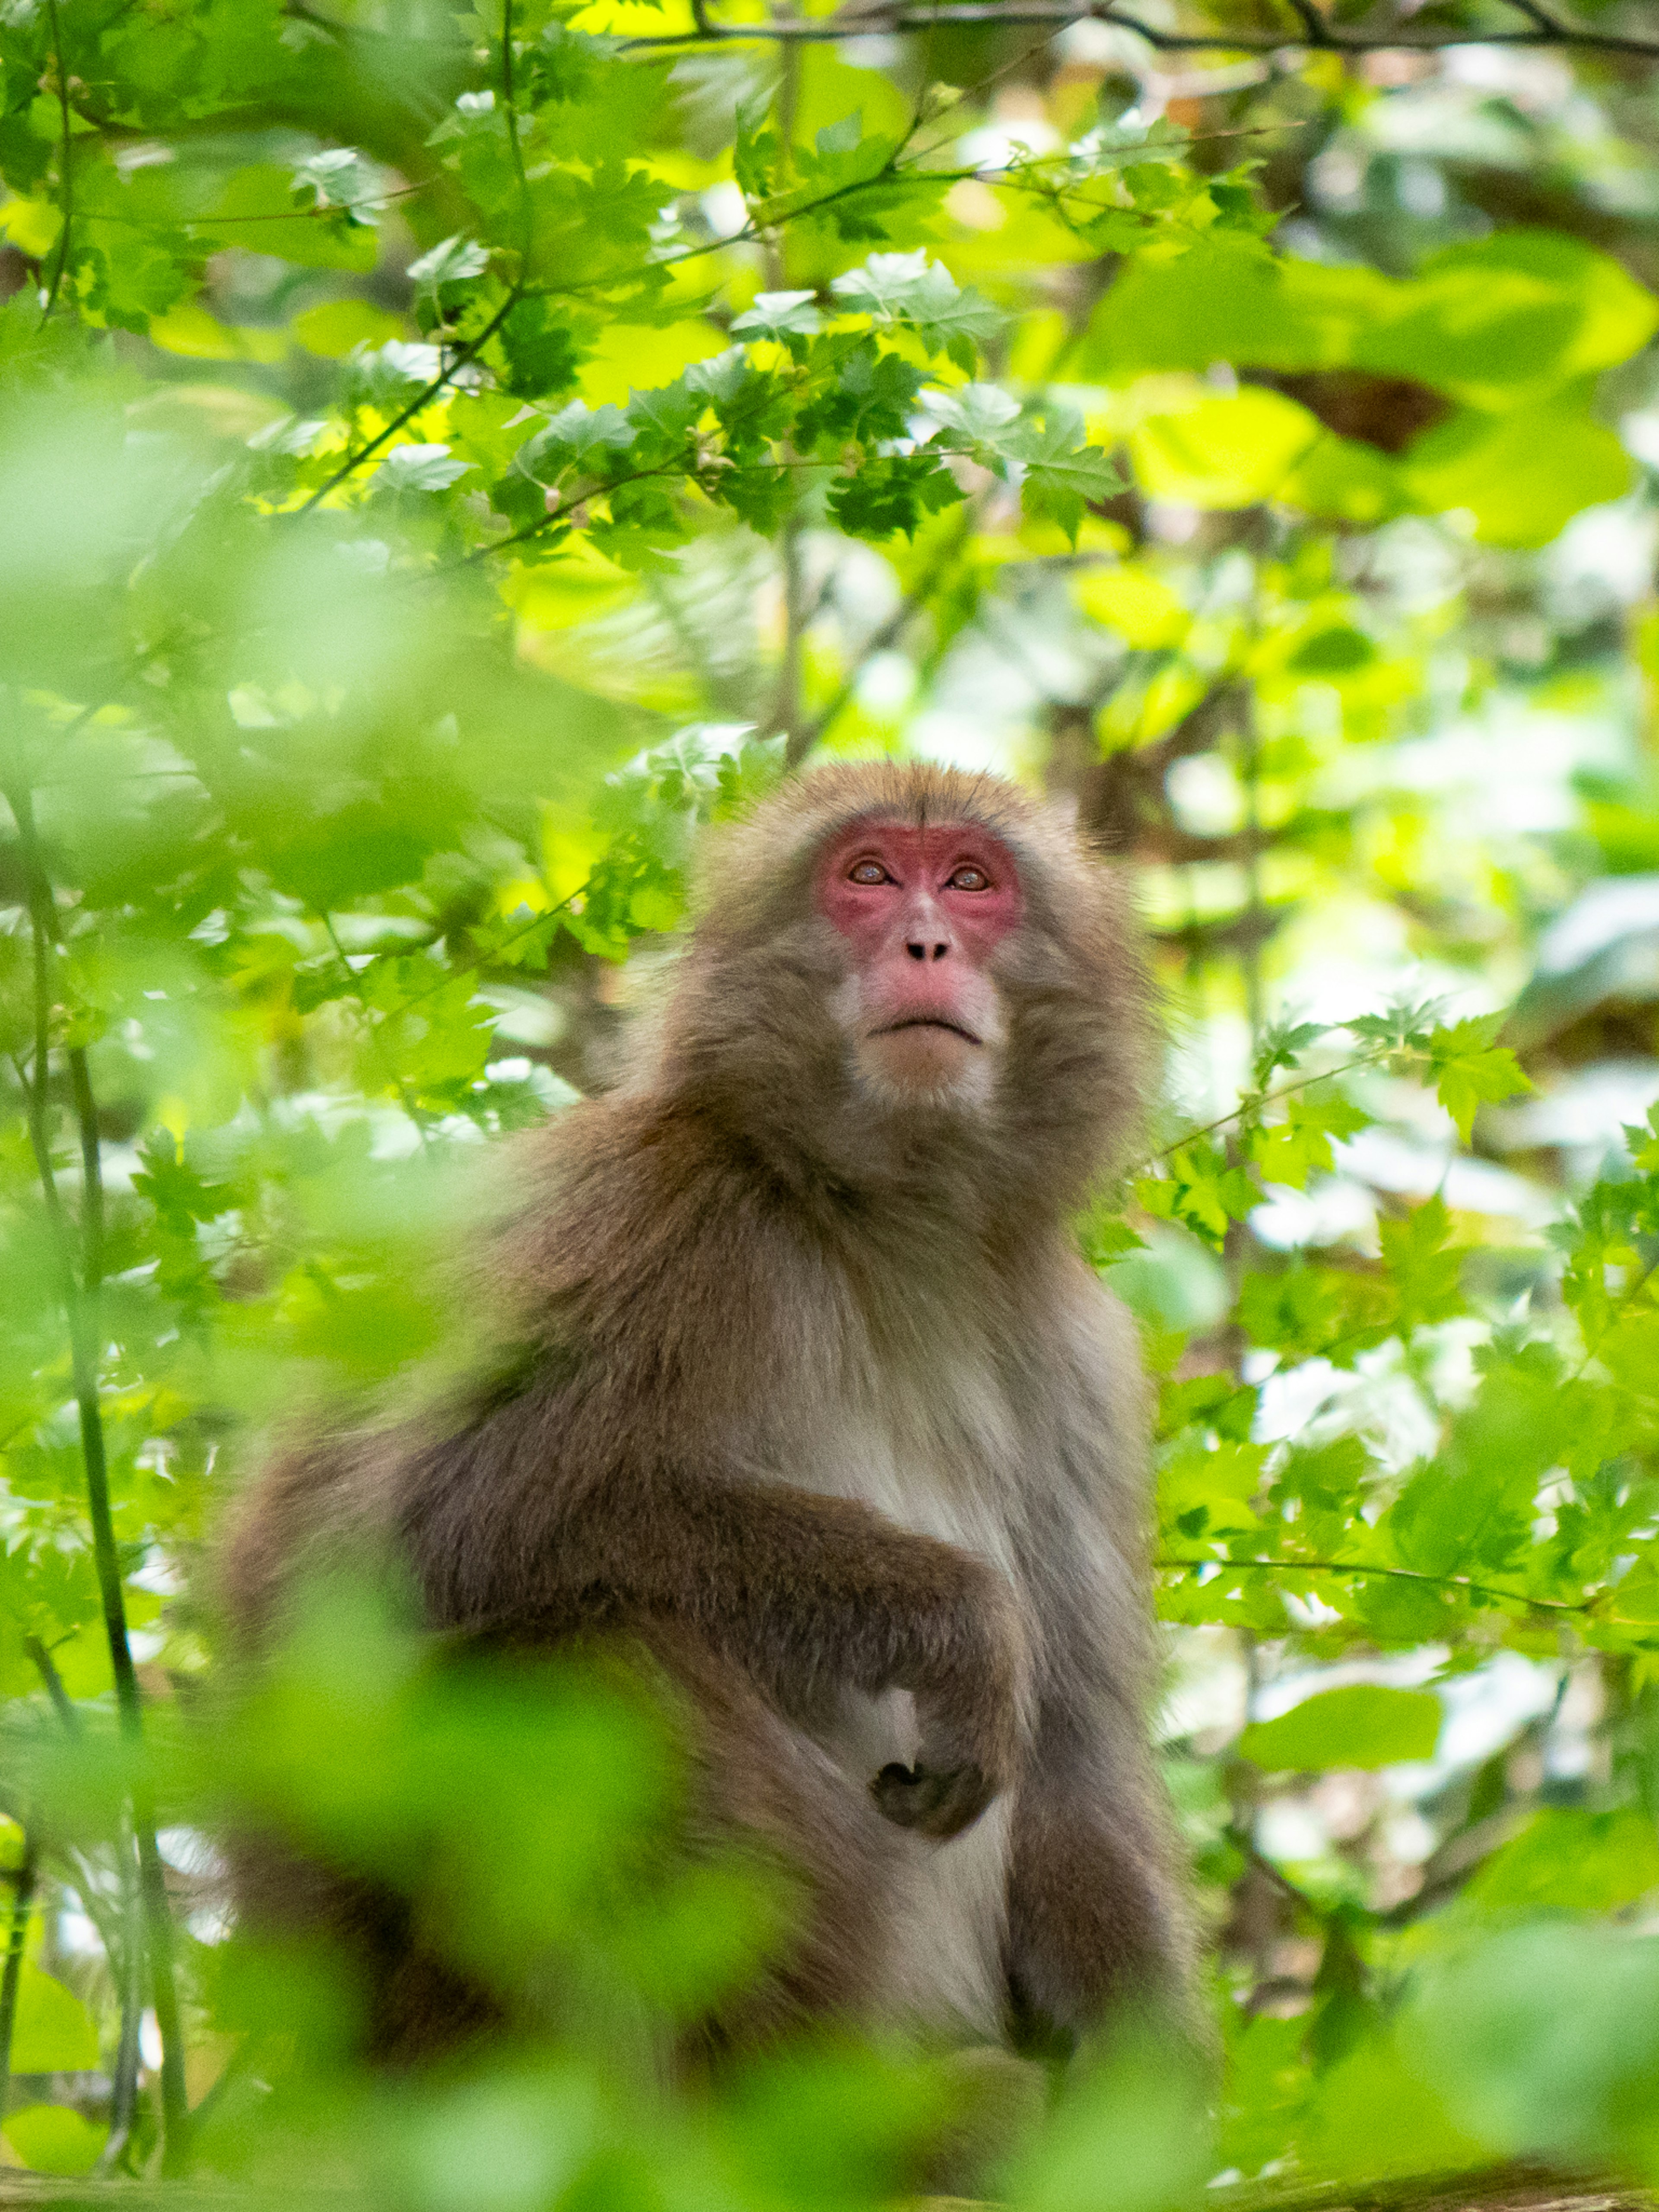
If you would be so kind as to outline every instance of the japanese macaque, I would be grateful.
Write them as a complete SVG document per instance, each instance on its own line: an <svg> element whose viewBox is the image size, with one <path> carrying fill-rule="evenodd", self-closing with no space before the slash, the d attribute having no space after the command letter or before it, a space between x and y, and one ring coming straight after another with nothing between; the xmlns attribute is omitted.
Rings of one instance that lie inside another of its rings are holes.
<svg viewBox="0 0 1659 2212"><path fill-rule="evenodd" d="M724 2044L823 2017L908 2024L957 2041L1075 2039L1125 2002L1179 2013L1192 1967L1188 1911L1144 1717L1151 1667L1144 1394L1131 1323L1076 1252L1068 1220L1133 1130L1150 1058L1147 993L1121 884L1060 818L999 780L933 768L835 766L791 783L738 826L711 834L698 921L638 1075L516 1144L516 1214L490 1259L525 1356L511 1383L464 1415L303 1449L272 1468L241 1502L221 1560L232 1613L266 1619L281 1589L370 1528L402 1561L434 1632L552 1644L608 1638L652 1655L690 1710L701 1823L794 1871L805 1901L795 1942L709 2036ZM416 2050L442 2037L443 1980L388 1964L378 2032L386 2047Z"/></svg>

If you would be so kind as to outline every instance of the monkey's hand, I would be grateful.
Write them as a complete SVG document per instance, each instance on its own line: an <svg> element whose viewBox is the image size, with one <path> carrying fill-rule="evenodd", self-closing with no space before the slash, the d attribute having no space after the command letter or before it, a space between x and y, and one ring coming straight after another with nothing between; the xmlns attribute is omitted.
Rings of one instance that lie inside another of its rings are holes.
<svg viewBox="0 0 1659 2212"><path fill-rule="evenodd" d="M914 1685L921 1739L914 1768L893 1761L884 1767L870 1785L878 1808L891 1821L936 1841L947 1841L969 1827L1012 1779L1018 1759L1031 1666L1027 1640L1013 1595L1002 1574L975 1560L965 1598L941 1637L937 1665Z"/></svg>
<svg viewBox="0 0 1659 2212"><path fill-rule="evenodd" d="M951 1839L973 1824L997 1793L996 1787L979 1765L970 1763L944 1772L918 1764L914 1769L893 1761L884 1766L870 1786L879 1810L891 1821L939 1842Z"/></svg>

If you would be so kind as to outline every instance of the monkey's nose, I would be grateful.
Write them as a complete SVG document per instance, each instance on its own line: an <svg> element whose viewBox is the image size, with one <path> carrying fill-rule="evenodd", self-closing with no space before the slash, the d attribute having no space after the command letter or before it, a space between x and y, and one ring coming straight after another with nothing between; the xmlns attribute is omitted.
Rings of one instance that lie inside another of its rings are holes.
<svg viewBox="0 0 1659 2212"><path fill-rule="evenodd" d="M909 957L917 961L925 961L929 956L929 949L925 942L907 941L907 948ZM945 942L934 942L931 949L931 957L935 960L945 957L948 948Z"/></svg>

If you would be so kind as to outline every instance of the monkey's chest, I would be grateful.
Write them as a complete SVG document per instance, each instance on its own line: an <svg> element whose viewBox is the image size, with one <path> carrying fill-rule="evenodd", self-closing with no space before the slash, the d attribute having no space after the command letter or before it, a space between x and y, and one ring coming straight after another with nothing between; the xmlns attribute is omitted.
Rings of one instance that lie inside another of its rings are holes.
<svg viewBox="0 0 1659 2212"><path fill-rule="evenodd" d="M1010 1809L1005 1799L994 1804L969 1831L943 1845L892 1830L891 1899L878 2010L884 2017L915 2019L951 2033L996 2039L1005 2014L1004 1973ZM965 1435L945 1422L827 1422L795 1462L800 1487L859 1500L906 1528L976 1554L1002 1568L1027 1601L1020 1569L1017 1437L1001 1407L981 1395L973 1406L979 1432ZM812 1732L859 1791L890 1761L915 1764L919 1731L914 1699L898 1689L874 1698L842 1687L830 1707L814 1717ZM1024 1601L1033 1640L1040 1630Z"/></svg>
<svg viewBox="0 0 1659 2212"><path fill-rule="evenodd" d="M857 1411L830 1411L790 1455L791 1476L803 1488L862 1502L899 1526L975 1553L1018 1578L1022 1442L1014 1416L999 1392L978 1378L961 1377L955 1387L909 1395L896 1382L891 1416L880 1419Z"/></svg>

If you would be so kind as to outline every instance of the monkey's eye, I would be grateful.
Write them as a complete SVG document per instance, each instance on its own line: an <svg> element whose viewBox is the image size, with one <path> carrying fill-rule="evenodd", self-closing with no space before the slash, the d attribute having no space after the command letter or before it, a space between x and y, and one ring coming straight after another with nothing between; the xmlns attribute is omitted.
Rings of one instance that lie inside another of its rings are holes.
<svg viewBox="0 0 1659 2212"><path fill-rule="evenodd" d="M965 864L956 870L951 878L947 887L970 892L981 891L989 888L989 880L984 872L974 866Z"/></svg>
<svg viewBox="0 0 1659 2212"><path fill-rule="evenodd" d="M865 859L854 864L848 871L848 880L859 884L870 885L878 884L890 880L885 870L879 862L871 859Z"/></svg>

